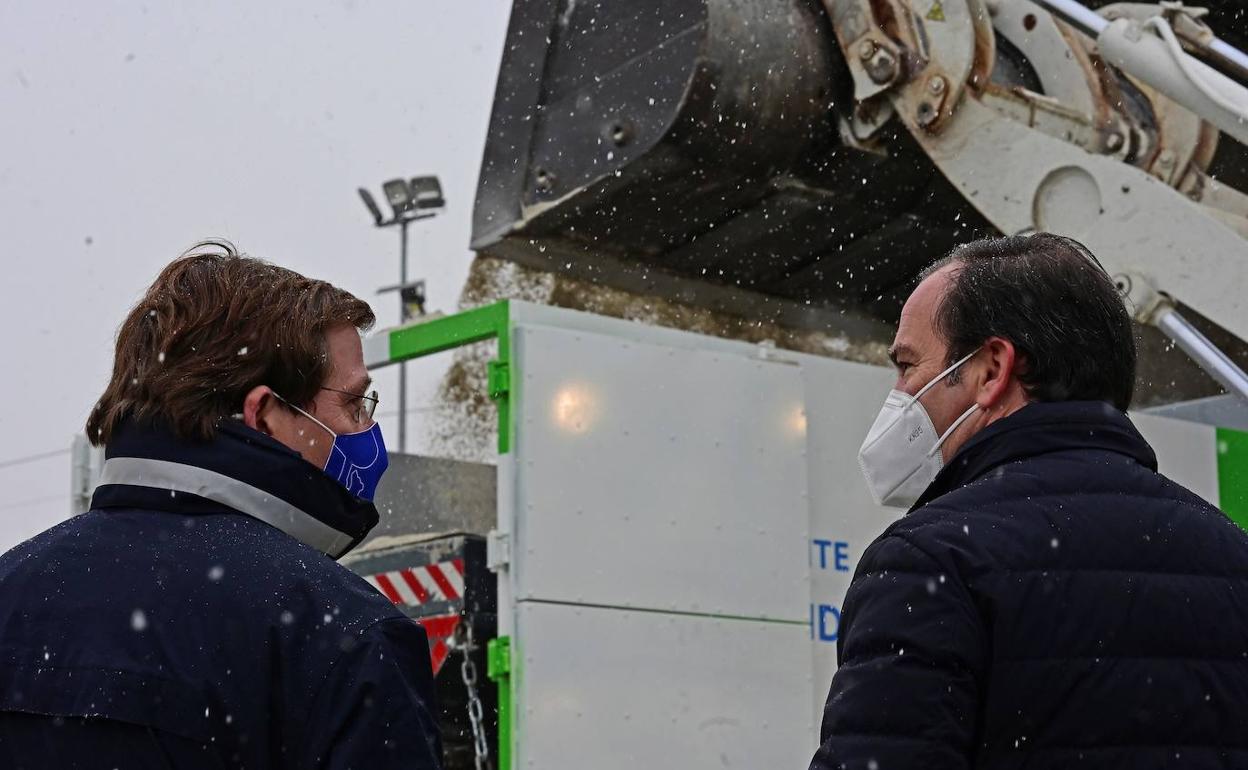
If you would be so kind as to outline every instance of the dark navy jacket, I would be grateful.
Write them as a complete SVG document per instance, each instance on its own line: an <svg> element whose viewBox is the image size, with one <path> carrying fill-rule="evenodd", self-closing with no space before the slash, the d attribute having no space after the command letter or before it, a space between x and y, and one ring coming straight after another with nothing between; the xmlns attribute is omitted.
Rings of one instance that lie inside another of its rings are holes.
<svg viewBox="0 0 1248 770"><path fill-rule="evenodd" d="M331 560L359 542L377 521L377 511L285 447L231 419L211 443L185 443L156 428L125 424L111 440L91 509L0 556L0 768L412 768L433 770L442 762L426 634L365 581Z"/></svg>
<svg viewBox="0 0 1248 770"><path fill-rule="evenodd" d="M1154 453L1125 416L1104 403L1035 403L977 433L958 453L908 515L891 526L864 553L845 599L838 643L839 664L825 708L821 745L811 768L1071 768L1248 767L1248 535L1205 501L1157 473Z"/></svg>

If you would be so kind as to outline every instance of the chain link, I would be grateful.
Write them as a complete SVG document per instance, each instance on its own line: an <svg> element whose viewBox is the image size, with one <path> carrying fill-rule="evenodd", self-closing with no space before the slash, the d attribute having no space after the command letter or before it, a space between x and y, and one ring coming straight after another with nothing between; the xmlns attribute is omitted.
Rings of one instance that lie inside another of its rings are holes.
<svg viewBox="0 0 1248 770"><path fill-rule="evenodd" d="M474 760L476 770L493 770L484 725L484 712L478 689L478 671L471 654L477 649L473 635L473 625L471 617L464 617L460 625L464 630L464 637L461 647L463 658L461 665L461 673L468 697L468 712L474 740Z"/></svg>

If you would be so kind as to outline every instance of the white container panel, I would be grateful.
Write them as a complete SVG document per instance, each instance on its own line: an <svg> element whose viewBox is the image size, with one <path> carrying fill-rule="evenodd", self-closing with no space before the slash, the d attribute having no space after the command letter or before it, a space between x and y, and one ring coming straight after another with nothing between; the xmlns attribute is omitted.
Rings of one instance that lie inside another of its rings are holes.
<svg viewBox="0 0 1248 770"><path fill-rule="evenodd" d="M585 767L600 770L635 770L639 768L741 768L762 770L805 767L814 753L816 729L809 708L811 689L807 633L804 626L766 621L715 618L525 602L518 604L519 712L515 768Z"/></svg>
<svg viewBox="0 0 1248 770"><path fill-rule="evenodd" d="M732 353L706 352L640 343L600 334L519 325L513 336L516 486L513 541L516 598L797 621L806 621L809 572L804 557L808 536L803 388L800 367Z"/></svg>

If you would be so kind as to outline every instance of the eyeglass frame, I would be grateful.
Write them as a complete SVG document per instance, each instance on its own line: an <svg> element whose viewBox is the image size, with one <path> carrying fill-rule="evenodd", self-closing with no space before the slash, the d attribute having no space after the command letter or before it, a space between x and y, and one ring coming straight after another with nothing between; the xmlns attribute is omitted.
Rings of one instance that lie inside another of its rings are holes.
<svg viewBox="0 0 1248 770"><path fill-rule="evenodd" d="M360 399L362 404L358 408L356 419L357 424L362 424L367 421L372 420L379 403L378 393L376 389L371 390L366 394L359 394L338 389L321 386L320 390L328 391L350 396L354 399ZM358 416L363 413L363 420Z"/></svg>

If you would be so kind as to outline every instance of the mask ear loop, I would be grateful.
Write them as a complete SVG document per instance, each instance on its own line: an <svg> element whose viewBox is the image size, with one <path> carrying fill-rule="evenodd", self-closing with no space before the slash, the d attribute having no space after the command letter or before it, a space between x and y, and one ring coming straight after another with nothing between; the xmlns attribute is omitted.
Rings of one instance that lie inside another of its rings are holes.
<svg viewBox="0 0 1248 770"><path fill-rule="evenodd" d="M926 385L922 388L911 398L911 402L907 406L911 405L938 383L944 380L947 376L972 357L981 350L981 346L972 351L951 365L935 377Z"/></svg>
<svg viewBox="0 0 1248 770"><path fill-rule="evenodd" d="M967 419L979 408L978 404L974 403L958 418L954 422L939 438L935 445L928 453L929 456L933 455L940 450L940 448L949 436Z"/></svg>
<svg viewBox="0 0 1248 770"><path fill-rule="evenodd" d="M948 375L976 354L982 347L981 345L951 365L915 394L910 404L917 403L919 398L939 382L943 381ZM951 426L940 436L932 449L927 452L927 456L932 456L938 451L948 437L967 419L978 409L979 405L975 403L953 422Z"/></svg>
<svg viewBox="0 0 1248 770"><path fill-rule="evenodd" d="M328 432L332 437L337 438L338 434L312 415L290 402L272 390L274 396L288 406L314 422Z"/></svg>

